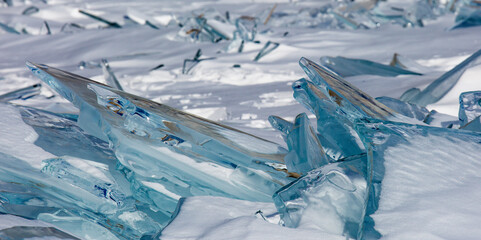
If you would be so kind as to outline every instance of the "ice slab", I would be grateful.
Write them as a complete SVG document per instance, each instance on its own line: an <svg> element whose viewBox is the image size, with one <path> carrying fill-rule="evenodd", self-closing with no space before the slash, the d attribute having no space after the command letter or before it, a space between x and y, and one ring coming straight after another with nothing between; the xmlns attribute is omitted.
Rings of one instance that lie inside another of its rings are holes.
<svg viewBox="0 0 481 240"><path fill-rule="evenodd" d="M422 74L411 71L393 66L382 64L368 60L347 58L338 56L339 57L330 57L326 56L320 58L320 64L325 67L336 73L342 77L346 77L360 75L372 75L387 76L392 77L400 75L422 75Z"/></svg>
<svg viewBox="0 0 481 240"><path fill-rule="evenodd" d="M394 117L396 114L395 112L373 98L347 82L338 75L324 67L317 64L312 61L302 57L299 63L312 82L317 85L324 95L332 102L336 104L349 119L353 120L366 117L378 119L386 119L390 117Z"/></svg>
<svg viewBox="0 0 481 240"><path fill-rule="evenodd" d="M365 212L368 199L368 194L370 182L370 177L365 154L351 159L330 164L314 170L308 173L304 176L281 189L274 194L273 199L281 215L281 220L283 225L289 227L299 227L319 229L331 233L345 236L349 238L361 239Z"/></svg>
<svg viewBox="0 0 481 240"><path fill-rule="evenodd" d="M436 102L440 100L444 96L455 86L459 79L467 69L481 62L481 50L479 50L449 71L445 73L429 85L423 90L414 95L413 90L407 90L411 92L403 98L410 102L424 107L428 105ZM403 94L404 96L407 92Z"/></svg>
<svg viewBox="0 0 481 240"><path fill-rule="evenodd" d="M283 169L283 158L287 151L276 144L223 125L198 117L146 99L123 92L85 78L44 65L28 64L34 73L80 109L78 125L91 134L109 141L122 165L129 170L130 181L154 183L165 190L167 196L217 195L261 201L270 201L270 196L279 188L292 180Z"/></svg>

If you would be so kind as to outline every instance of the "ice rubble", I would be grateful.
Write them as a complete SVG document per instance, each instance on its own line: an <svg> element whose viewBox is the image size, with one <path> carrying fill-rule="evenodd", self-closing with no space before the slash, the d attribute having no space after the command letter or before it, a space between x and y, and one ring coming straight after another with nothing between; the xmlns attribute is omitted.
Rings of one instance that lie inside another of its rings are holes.
<svg viewBox="0 0 481 240"><path fill-rule="evenodd" d="M105 58L98 62L81 62L80 67L102 67L108 86L44 65L28 64L29 68L39 77L80 109L80 115L53 113L33 108L1 104L0 108L8 108L19 113L26 125L34 129L38 136L33 142L37 146L60 157L42 159L40 169L20 158L2 152L0 212L45 221L80 238L127 239L156 238L177 213L183 197L210 195L257 201L274 202L281 217L281 224L288 227L309 227L352 239L379 238L371 216L379 210L385 171L384 162L399 159L402 154L392 156L391 152L411 151L409 156L423 153L423 148L410 145L424 141L424 147L439 146L435 149L447 159L453 159L445 145L470 146L471 152L458 154L474 165L481 129L479 103L481 94L476 92L461 93L459 119L454 119L434 111L429 112L425 106L438 100L449 91L466 69L478 63L480 50L423 90L413 89L406 92L400 100L386 97L373 98L341 78L358 74L389 76L423 73L422 67L412 65L396 56L390 66L366 60L323 57L320 65L302 58L300 64L310 79L300 79L293 84L294 97L317 117L314 126L305 114L299 114L292 123L276 116L269 117L272 126L281 132L288 146L287 150L271 142L220 124L124 92ZM224 50L242 52L245 42L256 42L256 35L269 33L269 26L296 25L324 28L373 28L389 23L421 27L424 21L452 10L459 12L455 28L479 25L479 10L473 10L477 3L466 1L451 1L444 5L431 1L420 1L413 7L401 8L367 0L365 4L341 2L317 9L302 9L298 12L276 12L271 8L253 17L222 14L214 10L196 12L193 17L178 20L179 36L194 41L231 41ZM80 12L114 28L127 27L131 24L141 24L160 29L145 18L129 12L124 23L113 22L87 12ZM0 96L0 102L28 98L39 93L40 84ZM192 59L186 59L182 72L186 74L202 60L200 48ZM269 40L253 60L257 61L280 45ZM82 26L70 22L62 27L64 32L83 30ZM18 34L29 32L0 23L6 31ZM69 237L49 228L48 233L60 237ZM35 15L35 9L26 9L26 16ZM11 236L12 232L0 230L0 234ZM404 162L411 163L413 158L406 158Z"/></svg>
<svg viewBox="0 0 481 240"><path fill-rule="evenodd" d="M301 79L293 83L294 97L317 117L317 128L312 127L306 114L299 114L293 123L274 116L269 117L271 124L283 134L288 150L268 141L223 125L174 109L70 73L44 65L27 63L32 72L80 109L80 115L62 115L26 107L14 107L21 113L24 122L34 128L39 137L34 144L61 157L43 160L40 172L15 157L2 153L5 164L1 167L2 199L1 212L45 221L83 238L88 238L94 234L102 234L107 239L156 237L177 213L179 198L200 195L222 196L253 201L274 201L281 217L281 224L288 227L309 227L355 239L380 237L370 216L378 210L384 171L382 154L377 146L384 143L384 149L409 141L403 134L406 128L414 134L447 136L470 135L474 137L460 137L454 141L457 145L461 140L477 145L478 133L453 129L448 131L435 127L426 127L435 117L423 107L387 97L375 99L358 89L324 66L303 58L299 63L310 79ZM461 94L460 120L458 126L466 130L479 131L479 92ZM395 142L384 142L392 135Z"/></svg>

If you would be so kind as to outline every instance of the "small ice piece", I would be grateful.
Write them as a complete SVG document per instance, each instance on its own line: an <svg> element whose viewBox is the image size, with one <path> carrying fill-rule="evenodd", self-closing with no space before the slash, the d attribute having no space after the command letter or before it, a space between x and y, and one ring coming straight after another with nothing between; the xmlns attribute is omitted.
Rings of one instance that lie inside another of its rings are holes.
<svg viewBox="0 0 481 240"><path fill-rule="evenodd" d="M106 24L110 27L115 28L121 28L122 26L115 22L112 22L110 21L95 15L87 12L83 10L79 9L79 13L83 14L95 20L102 22Z"/></svg>
<svg viewBox="0 0 481 240"><path fill-rule="evenodd" d="M481 9L479 9L479 6L475 7L476 6L463 6L461 7L460 7L457 13L455 21L455 24L451 29L463 28L481 25Z"/></svg>
<svg viewBox="0 0 481 240"><path fill-rule="evenodd" d="M239 34L240 39L244 41L254 41L255 38L257 33L257 25L259 20L260 19L256 18L241 17L237 19L235 23L237 31Z"/></svg>
<svg viewBox="0 0 481 240"><path fill-rule="evenodd" d="M182 73L183 74L188 74L198 63L202 61L207 60L215 59L215 57L207 58L200 59L201 55L202 57L202 53L201 49L198 49L193 59L185 59L183 64Z"/></svg>
<svg viewBox="0 0 481 240"><path fill-rule="evenodd" d="M480 116L481 116L481 91L474 91L470 92L464 92L460 94L459 99L460 104L459 113L458 117L459 117L460 122L461 126L463 126L474 120L476 118Z"/></svg>
<svg viewBox="0 0 481 240"><path fill-rule="evenodd" d="M288 227L294 228L299 227L320 229L324 231L345 236L349 238L357 239L361 239L363 233L362 228L366 208L368 199L369 183L370 176L368 172L366 157L365 154L356 157L353 159L330 164L311 171L301 178L282 188L273 195L274 202L281 216L281 224Z"/></svg>
<svg viewBox="0 0 481 240"><path fill-rule="evenodd" d="M44 21L45 31L47 32L44 34L48 35L51 35L51 30L49 25L47 21ZM42 26L41 33L43 28Z"/></svg>
<svg viewBox="0 0 481 240"><path fill-rule="evenodd" d="M286 138L286 142L289 148L289 152L284 159L289 172L295 172L303 175L312 170L328 164L334 161L326 155L316 134L312 128L309 119L305 113L301 113L296 118L292 127L288 132ZM285 121L280 124L285 126Z"/></svg>
<svg viewBox="0 0 481 240"><path fill-rule="evenodd" d="M398 113L408 117L411 118L415 118L418 120L423 121L429 113L429 111L425 107L421 107L417 105L406 102L396 99L388 97L382 96L384 97L379 97L375 99L388 107L394 110Z"/></svg>
<svg viewBox="0 0 481 240"><path fill-rule="evenodd" d="M101 64L104 77L108 85L116 89L123 91L123 89L112 70L111 69L107 59L101 59Z"/></svg>
<svg viewBox="0 0 481 240"><path fill-rule="evenodd" d="M340 77L340 76L326 68L317 64L312 61L302 57L299 63L300 65L311 80L331 102L336 104L341 110L342 108L341 114L343 114L352 121L359 118L366 118L385 119L399 115L394 111L352 85Z"/></svg>
<svg viewBox="0 0 481 240"><path fill-rule="evenodd" d="M20 34L22 34L14 28L7 25L8 24L2 23L0 21L0 28L9 33Z"/></svg>
<svg viewBox="0 0 481 240"><path fill-rule="evenodd" d="M260 59L274 50L280 45L279 43L275 43L275 42L268 41L264 46L258 53L254 59L253 61L259 61Z"/></svg>
<svg viewBox="0 0 481 240"><path fill-rule="evenodd" d="M39 8L34 6L31 6L27 8L22 12L22 15L30 15L34 13L39 12Z"/></svg>
<svg viewBox="0 0 481 240"><path fill-rule="evenodd" d="M78 24L74 23L67 23L63 25L60 30L61 32L72 33L81 30L85 29L84 27Z"/></svg>
<svg viewBox="0 0 481 240"><path fill-rule="evenodd" d="M426 106L430 104L435 103L438 101L452 89L466 70L472 66L481 62L481 50L478 50L469 57L449 71L445 73L429 85L423 90L418 93L409 100L409 102L416 104L420 106ZM412 93L408 94L411 95Z"/></svg>
<svg viewBox="0 0 481 240"><path fill-rule="evenodd" d="M361 27L361 24L358 23L352 19L348 18L350 17L345 16L341 13L335 11L331 11L331 13L337 21L351 29L357 29Z"/></svg>
<svg viewBox="0 0 481 240"><path fill-rule="evenodd" d="M375 75L393 77L400 75L422 75L422 74L414 72L400 68L382 64L368 60L360 59L347 58L338 56L339 57L331 57L325 56L320 58L321 65L327 68L336 73L342 77L347 77L361 75Z"/></svg>
<svg viewBox="0 0 481 240"><path fill-rule="evenodd" d="M0 95L0 102L6 102L19 99L24 100L31 98L40 94L41 84L34 84L34 85L20 89Z"/></svg>
<svg viewBox="0 0 481 240"><path fill-rule="evenodd" d="M464 125L460 127L460 129L472 131L479 132L481 132L481 120L480 116L478 116L471 121Z"/></svg>
<svg viewBox="0 0 481 240"><path fill-rule="evenodd" d="M83 69L88 68L86 69L101 68L102 66L102 64L98 62L92 61L82 61L78 64L78 68L81 69Z"/></svg>
<svg viewBox="0 0 481 240"><path fill-rule="evenodd" d="M447 128L459 128L460 126L460 122L458 118L457 117L446 114L441 113L436 111L437 110L431 110L428 115L427 115L423 121L425 123L429 125L438 127Z"/></svg>

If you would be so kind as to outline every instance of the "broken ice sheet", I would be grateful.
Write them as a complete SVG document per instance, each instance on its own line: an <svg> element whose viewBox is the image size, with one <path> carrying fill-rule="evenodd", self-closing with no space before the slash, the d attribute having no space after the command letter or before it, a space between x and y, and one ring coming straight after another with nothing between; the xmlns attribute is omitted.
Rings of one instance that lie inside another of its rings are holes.
<svg viewBox="0 0 481 240"><path fill-rule="evenodd" d="M324 56L326 57L321 57L320 61L321 65L328 68L342 77L346 77L360 75L375 75L393 77L403 74L412 75L422 75L422 74L414 72L400 68L371 61L362 59L356 59L341 57L332 57Z"/></svg>
<svg viewBox="0 0 481 240"><path fill-rule="evenodd" d="M361 239L362 235L362 225L364 221L365 208L368 200L369 182L370 176L365 155L361 155L339 162L330 164L311 171L304 176L279 190L274 194L273 199L278 209L281 216L281 221L284 226L296 228L297 227L320 229L327 232L345 236L350 238Z"/></svg>
<svg viewBox="0 0 481 240"><path fill-rule="evenodd" d="M282 163L286 150L276 144L211 121L120 91L76 75L43 65L29 64L28 65L34 73L80 109L78 125L91 134L109 141L122 165L130 171L131 179L139 182L146 181L159 184L169 192L182 196L203 195L217 195L259 201L269 201L273 192L291 180L283 170L275 167Z"/></svg>

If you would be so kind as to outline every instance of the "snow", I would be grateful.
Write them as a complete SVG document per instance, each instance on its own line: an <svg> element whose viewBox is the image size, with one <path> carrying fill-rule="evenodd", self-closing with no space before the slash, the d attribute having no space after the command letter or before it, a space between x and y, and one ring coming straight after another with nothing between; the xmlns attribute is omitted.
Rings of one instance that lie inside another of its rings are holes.
<svg viewBox="0 0 481 240"><path fill-rule="evenodd" d="M182 206L179 214L176 218L162 233L161 238L166 240L209 239L236 239L240 240L247 239L322 239L343 240L347 238L333 235L314 229L295 229L282 227L273 223L278 221L277 211L273 203L250 202L219 197L192 197L186 199ZM261 210L266 220L265 220L258 214L255 213Z"/></svg>
<svg viewBox="0 0 481 240"><path fill-rule="evenodd" d="M332 30L296 27L272 27L272 33L258 35L259 44L248 42L241 53L225 53L221 51L228 43L194 43L177 37L178 26L167 26L174 16L188 16L192 10L213 7L222 12L229 10L232 16L249 15L270 9L277 2L276 12L320 5L315 0L297 1L253 0L248 3L228 0L138 1L117 0L95 1L91 0L67 1L57 0L44 2L27 0L41 9L31 16L19 15L28 5L16 0L13 8L0 7L0 22L17 26L27 26L35 34L39 33L45 19L50 25L53 35L18 35L0 32L0 94L40 82L25 67L25 60L48 64L95 80L104 81L101 68L77 68L80 61L96 61L106 57L119 81L127 92L145 97L231 126L284 145L281 135L270 128L266 117L276 115L292 121L298 113L307 111L292 98L291 83L305 75L297 63L300 58L305 57L317 62L321 56L342 56L388 63L395 52L420 64L429 70L422 76L401 76L390 78L366 75L347 78L351 83L374 97L382 96L399 97L405 91L413 87L423 88L481 47L481 26L447 31L454 24L454 15L449 13L435 20L427 21L424 28L405 28L388 25L372 30ZM450 158L436 158L428 150L424 156L405 156L414 159L432 159L415 165L408 165L392 151L392 161L386 161L386 174L379 211L373 215L377 229L387 239L478 239L480 235L481 209L480 166L477 155L468 160L456 158L456 151L466 151L463 146L452 150ZM161 239L342 239L337 236L311 229L291 229L278 226L273 203L252 202L216 197L193 197L185 200L179 215L162 234ZM22 121L19 112L13 107L0 103L0 151L10 154L40 169L42 160L55 157L34 144L37 137L36 132ZM438 103L428 106L440 112L456 116L459 108L458 97L462 91L481 90L480 65L467 69L453 90ZM41 95L24 101L17 100L13 103L64 113L77 112L71 105L43 84ZM111 21L123 22L123 15L128 14L157 24L161 29L157 30L144 26L119 29L100 29L106 25L79 14L78 9L101 15ZM194 56L197 49L202 49L202 58L215 57L215 59L200 62L188 75L181 75L183 60ZM251 61L268 40L281 44L278 48L257 62ZM60 33L61 25L71 22L83 25L88 29L72 33ZM0 228L30 223L14 221L16 217L0 214ZM267 221L255 214L259 210L263 211ZM159 64L166 64L158 70L148 71ZM400 150L407 151L416 146L406 146ZM407 1L395 1L405 6ZM166 189L156 188L165 193ZM424 139L413 139L420 142Z"/></svg>

